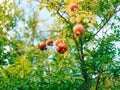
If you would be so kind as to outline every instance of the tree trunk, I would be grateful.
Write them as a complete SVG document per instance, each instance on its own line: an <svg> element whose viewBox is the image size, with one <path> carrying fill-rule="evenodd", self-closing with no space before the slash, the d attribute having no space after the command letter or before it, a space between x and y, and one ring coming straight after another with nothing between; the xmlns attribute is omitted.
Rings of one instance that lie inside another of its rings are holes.
<svg viewBox="0 0 120 90"><path fill-rule="evenodd" d="M81 70L84 80L85 80L83 85L83 89L79 88L82 90L90 90L90 81L87 71L84 59L83 45L82 39L81 37L80 42L80 56L81 66Z"/></svg>

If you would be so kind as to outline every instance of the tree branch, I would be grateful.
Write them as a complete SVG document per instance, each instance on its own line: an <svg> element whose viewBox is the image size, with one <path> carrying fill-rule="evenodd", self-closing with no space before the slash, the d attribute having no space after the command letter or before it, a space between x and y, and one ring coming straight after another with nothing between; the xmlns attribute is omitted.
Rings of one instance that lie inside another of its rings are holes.
<svg viewBox="0 0 120 90"><path fill-rule="evenodd" d="M99 29L93 36L96 36L101 30L101 29L105 28L104 27L109 21L112 17L113 16L109 17L106 21Z"/></svg>
<svg viewBox="0 0 120 90"><path fill-rule="evenodd" d="M57 13L57 14L67 23L71 26L70 22L64 17L60 14L60 13L58 8Z"/></svg>
<svg viewBox="0 0 120 90"><path fill-rule="evenodd" d="M80 55L79 52L80 54L79 45L74 35L73 34L73 39L76 45L76 48L80 59ZM80 60L81 62L81 59Z"/></svg>
<svg viewBox="0 0 120 90"><path fill-rule="evenodd" d="M57 14L67 23L71 26L70 22L64 17L63 18L63 14L62 16L59 11L60 11L60 7L62 6L59 2L55 1L58 3L59 7L57 11Z"/></svg>
<svg viewBox="0 0 120 90"><path fill-rule="evenodd" d="M100 79L100 73L97 78L95 90L99 89L98 88L99 83Z"/></svg>
<svg viewBox="0 0 120 90"><path fill-rule="evenodd" d="M82 63L81 67L83 78L84 76L86 86L88 86L87 88L89 88L89 78L87 72L85 65L84 57L83 46L83 42L81 37L80 39L80 52L81 56L80 54L80 59Z"/></svg>
<svg viewBox="0 0 120 90"><path fill-rule="evenodd" d="M118 6L117 5L114 9L114 13L110 16L109 17L103 24L103 25L100 26L98 30L93 36L93 37L97 35L106 25L111 19L114 15L114 14L118 12L116 10ZM92 37L88 37L90 38L85 42L89 42L88 41L92 40Z"/></svg>
<svg viewBox="0 0 120 90"><path fill-rule="evenodd" d="M83 50L83 45L82 38L80 38L80 51L81 57L81 61L84 61Z"/></svg>
<svg viewBox="0 0 120 90"><path fill-rule="evenodd" d="M50 32L48 31L53 32L59 32L61 30L53 29L55 30L51 29L49 30L45 29L47 30L40 30L40 32Z"/></svg>

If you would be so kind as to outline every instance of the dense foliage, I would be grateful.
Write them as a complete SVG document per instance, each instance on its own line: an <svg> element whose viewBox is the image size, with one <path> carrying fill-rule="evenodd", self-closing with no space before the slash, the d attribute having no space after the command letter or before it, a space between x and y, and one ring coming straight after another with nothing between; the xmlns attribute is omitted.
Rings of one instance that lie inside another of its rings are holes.
<svg viewBox="0 0 120 90"><path fill-rule="evenodd" d="M0 3L0 90L119 90L120 86L120 41L120 0L92 0L94 1L88 0L13 0L2 0ZM67 51L63 54L56 52L55 45L55 40L60 39L66 43L68 47ZM82 24L85 28L85 34L81 37L75 36L73 32L73 28L77 22ZM54 41L53 46L47 46L47 50L39 50L38 45L41 42L48 40L48 39L52 39ZM77 11L71 12L69 6L72 2L77 3L79 7ZM41 13L47 10L47 14L49 14L52 16L46 15L50 17L45 20L43 19ZM48 19L53 18L54 20Z"/></svg>

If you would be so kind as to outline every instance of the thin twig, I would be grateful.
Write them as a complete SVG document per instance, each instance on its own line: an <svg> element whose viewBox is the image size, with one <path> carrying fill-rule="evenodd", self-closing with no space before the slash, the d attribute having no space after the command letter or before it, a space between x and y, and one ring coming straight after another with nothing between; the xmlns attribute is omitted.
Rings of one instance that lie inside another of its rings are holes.
<svg viewBox="0 0 120 90"><path fill-rule="evenodd" d="M97 32L92 36L94 37L95 36L102 30L111 19L114 15L116 12L117 14L116 8L117 10L117 5L114 10L115 12L104 22L102 26L101 25ZM89 37L88 41L87 39L87 42L93 39L92 38L92 37Z"/></svg>
<svg viewBox="0 0 120 90"><path fill-rule="evenodd" d="M66 23L68 23L71 27L71 25L67 19L60 14L59 10L58 8L57 13Z"/></svg>

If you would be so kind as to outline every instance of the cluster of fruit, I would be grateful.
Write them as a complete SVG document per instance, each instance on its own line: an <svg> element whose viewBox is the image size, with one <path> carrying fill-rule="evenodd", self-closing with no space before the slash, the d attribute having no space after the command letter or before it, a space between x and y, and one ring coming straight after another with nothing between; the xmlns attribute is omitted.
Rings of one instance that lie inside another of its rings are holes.
<svg viewBox="0 0 120 90"><path fill-rule="evenodd" d="M66 44L66 43L59 39L57 39L55 43L56 49L57 52L61 53L65 53L66 52L68 48ZM38 44L39 49L42 50L46 50L47 48L47 46L53 46L53 40L50 39L45 42L42 42Z"/></svg>
<svg viewBox="0 0 120 90"><path fill-rule="evenodd" d="M57 39L55 43L56 49L57 52L60 53L65 53L66 52L68 48L65 42L60 39ZM84 26L82 24L78 23L73 27L73 33L79 37L80 37L84 34L85 30ZM53 46L53 40L50 39L45 42L42 42L38 44L39 49L42 50L46 50L47 48L47 46ZM74 12L75 11L78 9L78 4L76 3L71 3L70 6L70 10Z"/></svg>
<svg viewBox="0 0 120 90"><path fill-rule="evenodd" d="M61 53L65 53L66 52L68 48L66 44L66 43L59 39L57 39L55 43L56 49L57 52Z"/></svg>

